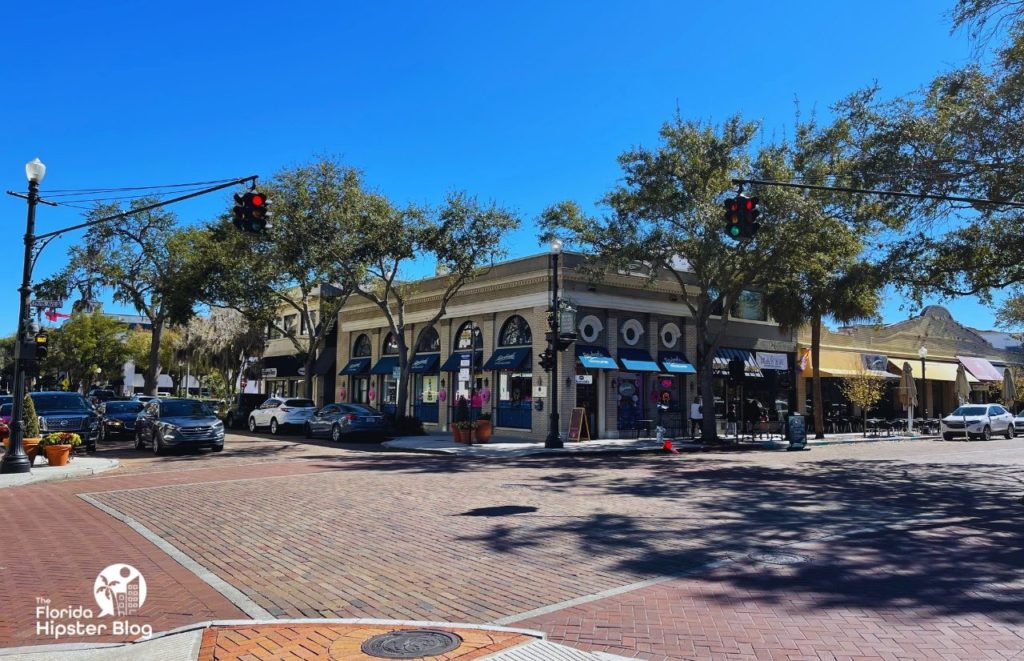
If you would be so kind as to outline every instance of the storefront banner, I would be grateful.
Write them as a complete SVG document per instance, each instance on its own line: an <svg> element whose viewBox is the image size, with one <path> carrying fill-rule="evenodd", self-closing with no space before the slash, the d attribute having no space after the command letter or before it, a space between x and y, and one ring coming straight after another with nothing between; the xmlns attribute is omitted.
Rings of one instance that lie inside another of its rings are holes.
<svg viewBox="0 0 1024 661"><path fill-rule="evenodd" d="M788 370L788 359L787 354L781 353L771 353L758 351L756 354L756 361L758 366L763 370Z"/></svg>
<svg viewBox="0 0 1024 661"><path fill-rule="evenodd" d="M798 351L797 366L798 370L805 373L809 373L813 369L812 358L812 353L810 348L800 348Z"/></svg>
<svg viewBox="0 0 1024 661"><path fill-rule="evenodd" d="M871 371L886 372L888 365L888 360L886 355L870 354L862 354L862 357L865 370Z"/></svg>
<svg viewBox="0 0 1024 661"><path fill-rule="evenodd" d="M618 369L618 365L605 348L594 346L576 345L576 354L580 363L586 368L591 369L610 369L614 370Z"/></svg>

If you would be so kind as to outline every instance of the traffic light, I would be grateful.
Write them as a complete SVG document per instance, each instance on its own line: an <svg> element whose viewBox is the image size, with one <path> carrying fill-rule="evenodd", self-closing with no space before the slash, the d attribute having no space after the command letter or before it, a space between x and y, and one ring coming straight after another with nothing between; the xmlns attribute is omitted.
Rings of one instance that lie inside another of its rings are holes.
<svg viewBox="0 0 1024 661"><path fill-rule="evenodd" d="M745 198L744 204L745 210L744 217L745 233L750 239L755 237L760 226L757 219L760 214L759 205L759 198L755 197Z"/></svg>
<svg viewBox="0 0 1024 661"><path fill-rule="evenodd" d="M234 197L235 201L235 205L233 208L233 223L236 229L247 232L245 214L245 204L243 195L235 193Z"/></svg>
<svg viewBox="0 0 1024 661"><path fill-rule="evenodd" d="M733 358L728 362L730 380L735 384L737 384L743 381L745 374L745 365L743 359Z"/></svg>
<svg viewBox="0 0 1024 661"><path fill-rule="evenodd" d="M270 201L265 194L259 191L253 190L241 195L235 194L236 205L233 209L234 225L241 231L258 234L263 233L267 226L269 213L268 209Z"/></svg>
<svg viewBox="0 0 1024 661"><path fill-rule="evenodd" d="M35 335L34 341L35 345L35 359L39 361L45 360L48 354L48 336L45 331L41 331Z"/></svg>
<svg viewBox="0 0 1024 661"><path fill-rule="evenodd" d="M554 355L550 348L543 350L539 355L539 364L544 371L550 371L554 365Z"/></svg>
<svg viewBox="0 0 1024 661"><path fill-rule="evenodd" d="M726 210L724 216L726 226L725 230L728 237L736 240L740 239L742 234L742 228L740 206L740 197L726 199L724 205Z"/></svg>

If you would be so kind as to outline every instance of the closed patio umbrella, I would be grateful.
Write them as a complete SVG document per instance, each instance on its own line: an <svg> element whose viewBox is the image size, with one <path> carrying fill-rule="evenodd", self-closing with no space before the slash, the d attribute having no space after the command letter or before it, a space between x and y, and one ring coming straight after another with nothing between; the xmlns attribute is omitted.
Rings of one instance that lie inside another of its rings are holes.
<svg viewBox="0 0 1024 661"><path fill-rule="evenodd" d="M909 362L905 361L902 370L901 380L899 394L903 404L907 409L907 432L912 434L913 408L917 406L917 399L916 384L914 378L912 369Z"/></svg>
<svg viewBox="0 0 1024 661"><path fill-rule="evenodd" d="M963 364L959 364L957 369L957 373L954 387L954 391L960 406L964 405L969 399L970 391L970 387L967 380L966 370Z"/></svg>
<svg viewBox="0 0 1024 661"><path fill-rule="evenodd" d="M1017 392L1010 367L1005 367L1003 375L1002 402L1006 408L1012 411L1017 399Z"/></svg>

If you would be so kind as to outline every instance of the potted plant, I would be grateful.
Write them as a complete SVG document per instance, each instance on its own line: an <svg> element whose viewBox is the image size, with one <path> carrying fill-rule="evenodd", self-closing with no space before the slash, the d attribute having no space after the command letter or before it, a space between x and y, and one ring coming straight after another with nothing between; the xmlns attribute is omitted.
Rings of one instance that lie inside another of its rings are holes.
<svg viewBox="0 0 1024 661"><path fill-rule="evenodd" d="M78 434L69 432L53 432L44 437L39 444L43 448L50 466L62 466L67 464L69 459L72 448L81 445L82 441Z"/></svg>
<svg viewBox="0 0 1024 661"><path fill-rule="evenodd" d="M476 423L467 420L454 423L453 428L458 436L454 439L460 443L472 444L473 436L473 431L476 427Z"/></svg>
<svg viewBox="0 0 1024 661"><path fill-rule="evenodd" d="M481 443L486 443L490 441L493 431L490 413L484 413L478 418L474 432L476 442Z"/></svg>
<svg viewBox="0 0 1024 661"><path fill-rule="evenodd" d="M24 398L22 413L22 419L24 423L24 433L22 441L22 445L25 452L29 459L30 466L32 465L38 453L41 439L40 438L39 418L36 412L33 401L30 395L26 394Z"/></svg>

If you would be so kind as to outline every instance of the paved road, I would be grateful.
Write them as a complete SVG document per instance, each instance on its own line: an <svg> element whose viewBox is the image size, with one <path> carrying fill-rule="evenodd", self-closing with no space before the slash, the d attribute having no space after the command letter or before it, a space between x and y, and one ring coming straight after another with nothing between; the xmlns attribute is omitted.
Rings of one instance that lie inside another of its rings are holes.
<svg viewBox="0 0 1024 661"><path fill-rule="evenodd" d="M143 620L160 629L211 617L374 617L510 624L546 630L553 640L587 649L643 658L960 658L1024 658L1023 441L878 443L821 447L805 453L752 451L653 456L477 460L376 452L374 446L333 447L330 443L232 436L224 453L160 458L118 449L123 466L117 473L60 484L43 484L4 490L8 505L0 511L0 561L11 581L0 583L0 601L18 615L0 620L0 645L42 642L34 633L34 599L43 594L60 603L87 601L97 571L114 561L137 566L151 583ZM222 588L217 591L163 551L170 549ZM55 550L61 559L56 577L47 576Z"/></svg>

